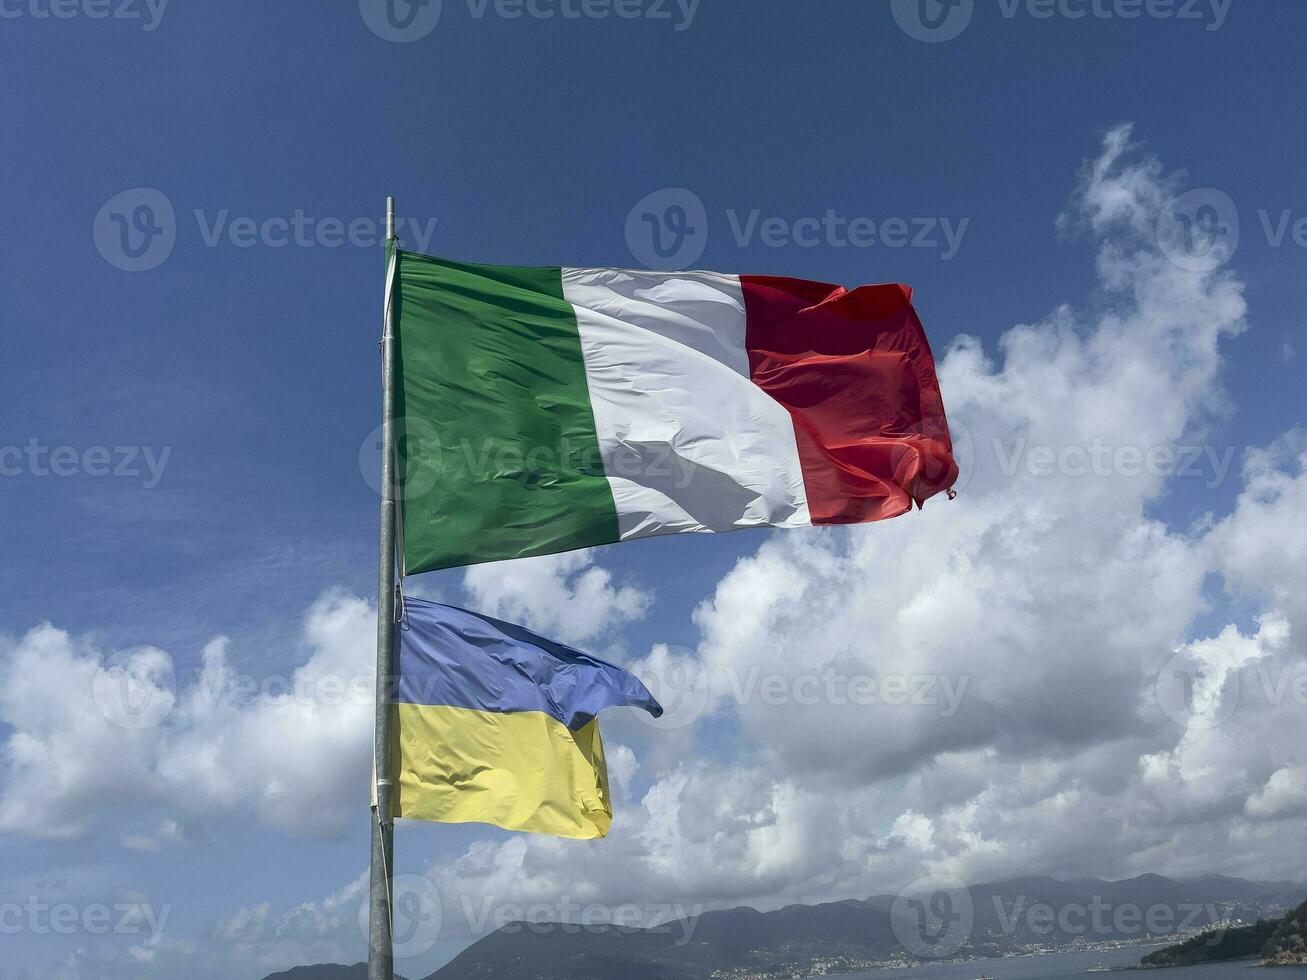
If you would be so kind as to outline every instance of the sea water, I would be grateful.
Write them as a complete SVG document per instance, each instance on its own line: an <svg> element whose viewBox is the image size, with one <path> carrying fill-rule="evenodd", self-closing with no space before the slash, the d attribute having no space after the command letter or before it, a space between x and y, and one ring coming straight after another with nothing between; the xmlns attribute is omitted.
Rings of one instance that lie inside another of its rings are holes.
<svg viewBox="0 0 1307 980"><path fill-rule="evenodd" d="M999 980L1048 980L1071 977L1099 978L1105 974L1089 971L1096 966L1122 970L1138 964L1140 959L1155 947L1133 947L1104 950L1068 952L920 966L898 969L882 969L848 975L846 979L863 978L870 980L932 980L939 977L948 980L972 980L983 977ZM1304 980L1307 976L1307 967L1289 967L1270 969L1255 969L1251 960L1198 966L1167 968L1131 976L1146 976L1154 980L1224 980L1229 977L1244 980Z"/></svg>

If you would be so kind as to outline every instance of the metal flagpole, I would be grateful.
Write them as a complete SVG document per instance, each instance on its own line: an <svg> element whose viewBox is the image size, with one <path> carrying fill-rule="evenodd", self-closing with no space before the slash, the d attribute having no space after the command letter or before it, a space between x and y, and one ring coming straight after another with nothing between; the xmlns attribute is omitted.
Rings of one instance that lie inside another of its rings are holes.
<svg viewBox="0 0 1307 980"><path fill-rule="evenodd" d="M369 899L369 941L368 980L394 980L392 934L393 864L393 817L392 813L390 680L392 671L392 647L395 627L396 485L396 441L394 411L394 340L392 320L392 300L397 270L394 199L387 197L387 269L384 325L381 345L383 403L379 573L374 748L375 799L371 832L371 869Z"/></svg>

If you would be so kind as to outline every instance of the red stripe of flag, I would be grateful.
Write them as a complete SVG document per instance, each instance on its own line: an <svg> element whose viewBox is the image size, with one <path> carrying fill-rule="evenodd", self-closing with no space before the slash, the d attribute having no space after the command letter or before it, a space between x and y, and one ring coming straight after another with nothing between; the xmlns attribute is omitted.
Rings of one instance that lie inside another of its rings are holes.
<svg viewBox="0 0 1307 980"><path fill-rule="evenodd" d="M911 288L895 284L868 286L849 291L834 285L781 277L741 276L747 314L746 339L752 380L791 412L813 524L857 523L894 517L953 485L958 475L931 351L911 301Z"/></svg>

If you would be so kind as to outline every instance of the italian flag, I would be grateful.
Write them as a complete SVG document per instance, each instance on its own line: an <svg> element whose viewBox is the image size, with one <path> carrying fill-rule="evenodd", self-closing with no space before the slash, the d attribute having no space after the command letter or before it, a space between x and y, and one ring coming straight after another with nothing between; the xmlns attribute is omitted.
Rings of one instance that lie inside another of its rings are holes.
<svg viewBox="0 0 1307 980"><path fill-rule="evenodd" d="M698 272L472 265L396 250L392 261L389 303L394 342L404 572L408 574L481 562L540 555L663 534L868 522L897 516L952 485L957 475L932 353L905 285L842 287L797 279Z"/></svg>

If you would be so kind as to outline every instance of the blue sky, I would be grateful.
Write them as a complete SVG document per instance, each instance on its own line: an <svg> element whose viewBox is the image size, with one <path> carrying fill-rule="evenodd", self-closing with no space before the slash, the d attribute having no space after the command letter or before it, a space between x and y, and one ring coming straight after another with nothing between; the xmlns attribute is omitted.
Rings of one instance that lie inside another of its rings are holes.
<svg viewBox="0 0 1307 980"><path fill-rule="evenodd" d="M368 597L375 578L376 497L360 468L377 415L382 254L376 245L321 243L380 220L386 194L396 195L407 246L458 259L513 264L636 265L642 252L626 228L636 202L670 188L687 188L705 208L699 267L838 282L909 282L937 354L965 333L1000 360L999 338L1015 325L1044 323L1061 304L1102 318L1121 306L1094 265L1107 233L1057 225L1108 131L1125 122L1166 173L1185 170L1184 188L1200 188L1240 223L1237 251L1215 274L1239 277L1250 329L1226 340L1181 442L1236 451L1270 445L1303 421L1305 240L1294 241L1294 223L1307 217L1300 47L1307 11L1297 0L1152 5L1138 18L1130 2L978 3L958 36L933 43L912 35L912 3L704 0L696 5L632 1L630 18L562 15L579 4L542 0L528 8L445 0L431 32L399 44L378 36L372 2L327 4L72 2L53 18L47 0L0 0L3 261L0 447L23 448L5 457L0 651L46 621L104 656L146 645L169 652L181 677L192 678L207 642L225 634L231 664L255 678L289 672L313 654L304 614L325 591ZM325 835L269 822L248 806L180 816L168 797L98 791L88 827L53 840L19 825L0 836L0 902L37 894L82 904L134 893L173 907L169 936L210 936L215 922L268 902L276 915L335 892L357 877L366 861L365 784L348 819ZM642 616L612 611L592 643L632 660L662 642L696 651L716 628L691 614L773 536L761 533L627 544L591 556L615 582L648 597ZM739 239L734 224L773 218L899 219L924 234L920 247ZM1120 505L1183 535L1232 513L1247 481L1169 480ZM1216 633L1228 621L1250 636L1267 603L1223 584L1213 567L1179 641ZM122 937L50 936L28 928L12 939L15 972L73 960L122 952ZM176 242L161 263L133 273L103 209L134 222L140 202L163 200L153 216ZM495 835L476 828L401 828L397 864L411 875ZM695 728L683 751L742 765L760 752L730 713ZM185 824L185 843L145 851L120 845L170 819ZM25 447L73 447L68 476L47 475ZM694 893L710 901L784 894L774 882ZM420 587L467 600L461 572L428 575ZM1103 853L1101 873L1130 871L1134 857ZM1062 865L1032 856L1030 872L1081 868L1093 855ZM312 245L281 243L297 214ZM650 733L622 720L638 756ZM447 938L421 962L431 965L460 944ZM12 713L0 719L0 738L21 730ZM510 584L479 594L512 603ZM550 573L575 586L576 567ZM244 960L231 976L260 975ZM819 877L802 894L824 895Z"/></svg>

